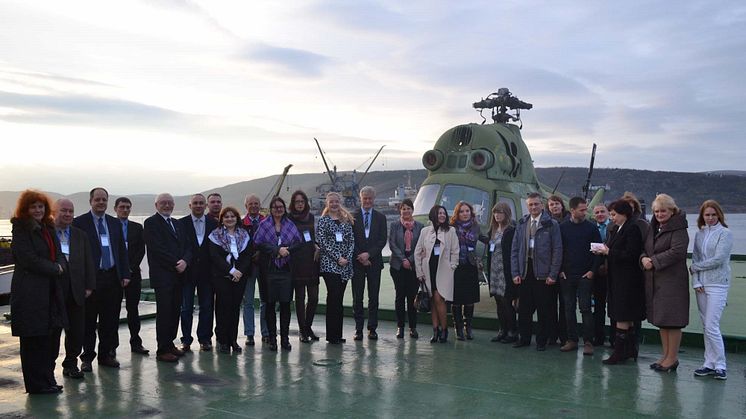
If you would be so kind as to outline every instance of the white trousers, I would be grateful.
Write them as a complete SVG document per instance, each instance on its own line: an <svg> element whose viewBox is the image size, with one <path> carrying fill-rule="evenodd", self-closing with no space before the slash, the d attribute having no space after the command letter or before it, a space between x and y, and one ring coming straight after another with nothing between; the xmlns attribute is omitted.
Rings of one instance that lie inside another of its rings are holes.
<svg viewBox="0 0 746 419"><path fill-rule="evenodd" d="M728 287L710 287L704 286L704 293L695 292L699 312L703 327L705 354L704 352L705 359L703 367L714 369L726 369L725 349L720 329L720 322L721 316L727 301Z"/></svg>

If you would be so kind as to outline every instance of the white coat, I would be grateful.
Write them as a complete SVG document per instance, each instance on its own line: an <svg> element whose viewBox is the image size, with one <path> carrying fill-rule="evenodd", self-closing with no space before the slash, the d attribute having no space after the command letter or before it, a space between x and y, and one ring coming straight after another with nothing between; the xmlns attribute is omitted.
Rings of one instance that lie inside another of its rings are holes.
<svg viewBox="0 0 746 419"><path fill-rule="evenodd" d="M437 237L440 241L441 252L437 269L436 282L437 292L447 301L453 301L454 277L454 272L459 262L459 243L455 228L451 227L446 233L442 228L437 232ZM432 225L423 228L420 234L414 253L416 274L418 278L425 278L429 293L432 296L429 262L435 243L436 235Z"/></svg>

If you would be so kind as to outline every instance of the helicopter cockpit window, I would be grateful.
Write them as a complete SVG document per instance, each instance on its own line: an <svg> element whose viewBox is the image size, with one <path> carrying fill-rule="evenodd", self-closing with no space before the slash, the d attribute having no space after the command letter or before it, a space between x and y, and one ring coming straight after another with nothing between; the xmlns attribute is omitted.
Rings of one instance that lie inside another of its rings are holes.
<svg viewBox="0 0 746 419"><path fill-rule="evenodd" d="M461 185L446 185L441 196L440 204L452 212L456 205L459 201L463 201L473 204L475 215L479 223L483 224L489 220L490 202L489 194L483 190Z"/></svg>
<svg viewBox="0 0 746 419"><path fill-rule="evenodd" d="M420 188L416 196L413 215L428 215L430 210L435 204L439 190L441 185L435 184L425 185Z"/></svg>

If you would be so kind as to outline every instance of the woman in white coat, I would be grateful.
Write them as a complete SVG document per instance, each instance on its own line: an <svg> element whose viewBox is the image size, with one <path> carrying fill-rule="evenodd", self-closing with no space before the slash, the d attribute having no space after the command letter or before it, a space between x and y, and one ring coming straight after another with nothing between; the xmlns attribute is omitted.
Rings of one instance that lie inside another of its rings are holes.
<svg viewBox="0 0 746 419"><path fill-rule="evenodd" d="M701 206L697 222L699 229L695 236L692 260L690 271L692 275L692 285L696 292L697 303L704 331L705 360L702 368L695 370L694 375L699 377L710 376L723 380L727 379L725 351L719 324L722 313L726 304L731 275L730 260L733 239L730 231L725 223L725 217L719 204L713 200L707 200Z"/></svg>
<svg viewBox="0 0 746 419"><path fill-rule="evenodd" d="M459 262L459 242L454 228L450 228L447 211L444 207L437 205L431 208L428 216L431 224L422 229L415 250L415 266L417 278L425 284L432 299L431 310L431 316L433 327L433 336L430 341L432 343L439 342L443 343L447 342L448 334L446 301L453 301L454 277L454 272Z"/></svg>

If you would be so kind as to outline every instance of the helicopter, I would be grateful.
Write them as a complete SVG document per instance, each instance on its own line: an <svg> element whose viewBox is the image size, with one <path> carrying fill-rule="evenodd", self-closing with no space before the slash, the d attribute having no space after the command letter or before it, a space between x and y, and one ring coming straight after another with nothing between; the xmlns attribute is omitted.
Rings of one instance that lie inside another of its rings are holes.
<svg viewBox="0 0 746 419"><path fill-rule="evenodd" d="M459 201L469 202L473 205L476 218L483 230L487 230L492 206L498 202L505 202L511 209L515 221L527 213L526 195L537 191L545 199L555 193L554 189L539 182L529 150L521 135L522 123L519 111L532 109L533 105L517 98L505 87L472 104L483 119L481 124L471 123L455 126L442 134L432 149L425 152L422 157L422 164L429 173L419 189L414 205L414 215L417 220L427 225L427 214L433 205L438 204L452 210ZM595 158L596 145L594 143L587 181L582 187L586 200L591 190L597 190L589 204L590 208L603 201L604 187L593 187L590 182ZM493 123L486 124L486 118L481 114L485 110L491 110ZM567 208L569 198L561 195Z"/></svg>

